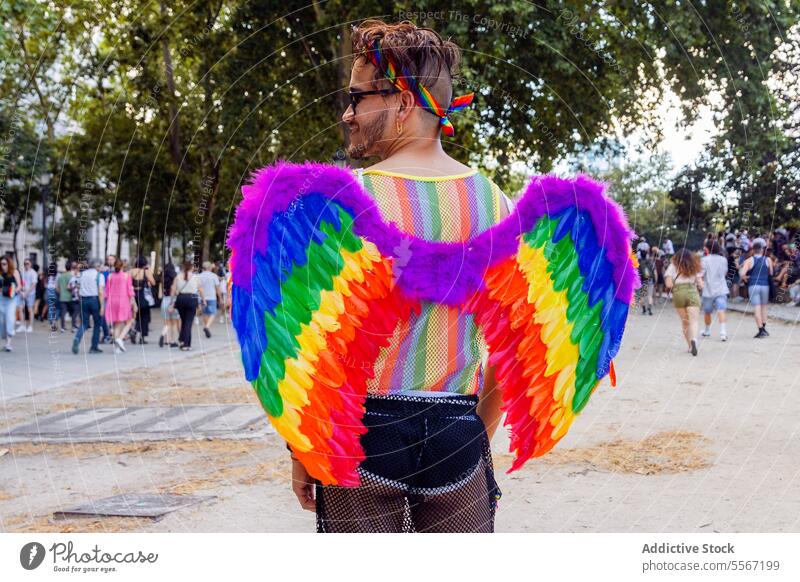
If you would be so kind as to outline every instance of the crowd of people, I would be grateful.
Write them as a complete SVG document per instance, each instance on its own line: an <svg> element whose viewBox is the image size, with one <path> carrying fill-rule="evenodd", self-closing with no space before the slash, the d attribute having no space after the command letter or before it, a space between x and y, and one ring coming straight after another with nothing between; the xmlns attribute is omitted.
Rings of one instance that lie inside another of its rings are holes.
<svg viewBox="0 0 800 582"><path fill-rule="evenodd" d="M779 228L772 232L750 239L747 231L707 233L702 250L694 252L684 247L675 252L673 242L667 238L661 247L651 246L643 236L639 241L636 250L642 286L638 302L644 314L651 315L655 297L672 302L681 319L684 337L689 351L696 356L698 352L699 312L703 311L704 325L701 337L710 337L714 314L719 322L719 333L721 341L727 341L726 312L728 301L741 302L748 301L752 307L758 331L754 337L758 339L769 337L767 329L769 303L791 303L800 307L800 233Z"/></svg>
<svg viewBox="0 0 800 582"><path fill-rule="evenodd" d="M109 254L105 261L67 261L64 270L60 272L56 263L50 263L44 272L29 259L24 259L22 269L18 269L12 256L0 256L0 333L5 341L4 351L11 352L14 334L32 332L37 321L48 323L51 332L67 333L69 326L73 334L72 351L78 355L85 332L91 328L89 353L102 353L101 344L112 344L115 354L126 352L126 344L147 344L151 331L151 309L160 308L163 322L157 345L188 351L192 349L192 327L196 316L201 316L203 333L210 339L212 322L219 312L223 321L229 308L228 291L230 274L221 262L204 262L199 273L192 261L185 261L178 269L170 262L155 274L147 259L141 256L130 262Z"/></svg>

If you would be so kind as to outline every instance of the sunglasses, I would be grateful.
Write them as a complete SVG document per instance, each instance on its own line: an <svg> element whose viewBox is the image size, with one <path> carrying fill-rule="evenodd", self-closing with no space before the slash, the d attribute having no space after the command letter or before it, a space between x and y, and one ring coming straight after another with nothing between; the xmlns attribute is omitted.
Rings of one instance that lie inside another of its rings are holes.
<svg viewBox="0 0 800 582"><path fill-rule="evenodd" d="M356 108L361 99L367 96L374 95L386 95L402 92L398 89L394 88L392 89L361 91L349 91L350 106L353 110L353 114L357 115Z"/></svg>

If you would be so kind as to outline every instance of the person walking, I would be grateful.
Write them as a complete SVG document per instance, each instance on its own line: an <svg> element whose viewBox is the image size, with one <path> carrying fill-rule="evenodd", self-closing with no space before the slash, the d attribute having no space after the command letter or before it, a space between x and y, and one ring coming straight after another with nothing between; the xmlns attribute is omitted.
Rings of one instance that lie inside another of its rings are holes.
<svg viewBox="0 0 800 582"><path fill-rule="evenodd" d="M179 347L178 341L180 316L173 307L175 298L172 289L176 274L174 265L170 262L165 265L162 277L162 286L163 292L160 306L163 324L159 340L159 347L164 347L165 344L171 347Z"/></svg>
<svg viewBox="0 0 800 582"><path fill-rule="evenodd" d="M80 285L80 272L82 269L82 264L78 261L74 261L72 265L68 286L71 296L70 306L71 324L71 329L72 333L76 333L80 326L81 316L80 297L79 293Z"/></svg>
<svg viewBox="0 0 800 582"><path fill-rule="evenodd" d="M36 298L36 288L38 280L38 274L32 267L32 263L30 259L25 259L23 263L24 267L21 274L21 282L20 299L21 315L17 332L33 332L32 324L34 315L34 306Z"/></svg>
<svg viewBox="0 0 800 582"><path fill-rule="evenodd" d="M701 258L701 265L704 283L702 293L702 304L705 326L702 333L702 337L710 337L711 333L710 329L713 313L716 312L720 327L720 341L727 341L726 319L727 299L729 293L727 276L728 272L728 260L723 256L721 246L717 241L713 241L709 250L710 254Z"/></svg>
<svg viewBox="0 0 800 582"><path fill-rule="evenodd" d="M193 272L193 265L191 261L184 261L182 269L173 282L171 294L176 298L172 310L177 310L180 316L181 324L179 338L180 351L191 351L191 343L192 327L198 304L198 293L204 302L199 276Z"/></svg>
<svg viewBox="0 0 800 582"><path fill-rule="evenodd" d="M131 276L123 271L123 264L120 259L114 258L113 272L109 274L106 284L106 303L105 318L110 328L115 346L115 354L125 353L124 339L129 332L133 322L133 316L136 306Z"/></svg>
<svg viewBox="0 0 800 582"><path fill-rule="evenodd" d="M771 260L765 256L766 241L762 238L757 238L752 242L753 255L744 260L739 272L741 280L747 285L749 300L753 307L756 322L758 327L758 331L754 338L759 339L768 337L769 333L766 329L768 315L767 311L769 299L770 282L774 267Z"/></svg>
<svg viewBox="0 0 800 582"><path fill-rule="evenodd" d="M139 335L138 344L147 344L146 338L149 334L149 326L151 319L151 313L150 309L155 303L154 296L152 291L155 286L155 280L149 266L148 260L144 256L139 256L136 261L135 268L131 270L131 274L136 302L137 307L136 326L135 330L132 335L133 342L136 343L137 332Z"/></svg>
<svg viewBox="0 0 800 582"><path fill-rule="evenodd" d="M73 340L72 348L73 354L78 354L81 340L91 317L92 321L92 338L89 353L103 353L98 344L102 327L100 320L104 312L104 279L97 269L101 266L101 261L95 259L90 266L81 272L78 282L81 313L81 324Z"/></svg>
<svg viewBox="0 0 800 582"><path fill-rule="evenodd" d="M703 282L701 266L697 256L686 248L682 248L674 255L666 272L665 277L667 289L672 290L673 303L681 319L683 333L690 352L694 356L698 354L697 334L698 330L699 310L701 303L698 288L703 288Z"/></svg>
<svg viewBox="0 0 800 582"><path fill-rule="evenodd" d="M59 317L59 304L60 306L58 287L58 271L56 263L51 263L48 267L45 294L47 309L47 318L50 324L50 328L53 333L59 328L57 322Z"/></svg>
<svg viewBox="0 0 800 582"><path fill-rule="evenodd" d="M212 270L213 266L211 262L207 261L203 263L203 272L199 275L200 285L204 299L202 312L203 320L203 331L207 339L211 337L210 327L214 320L220 295L220 281L218 275Z"/></svg>
<svg viewBox="0 0 800 582"><path fill-rule="evenodd" d="M642 310L643 315L647 313L652 316L652 309L655 285L655 262L654 257L655 247L651 247L645 254L644 258L639 261L639 273L642 286L639 290Z"/></svg>
<svg viewBox="0 0 800 582"><path fill-rule="evenodd" d="M68 312L72 320L71 305L72 295L68 285L72 276L71 270L72 266L68 260L65 266L65 271L59 274L57 280L58 302L58 308L60 323L60 329L61 333L66 333L66 316Z"/></svg>
<svg viewBox="0 0 800 582"><path fill-rule="evenodd" d="M11 341L15 333L15 325L17 296L21 286L21 279L15 267L13 259L7 255L0 257L0 334L5 341L4 351L8 352L12 351Z"/></svg>
<svg viewBox="0 0 800 582"><path fill-rule="evenodd" d="M112 272L113 273L115 268L116 256L112 254L107 255L105 263L101 272L105 282L107 284L109 278ZM100 343L113 343L113 336L106 318L102 318L102 319L102 331L103 335Z"/></svg>

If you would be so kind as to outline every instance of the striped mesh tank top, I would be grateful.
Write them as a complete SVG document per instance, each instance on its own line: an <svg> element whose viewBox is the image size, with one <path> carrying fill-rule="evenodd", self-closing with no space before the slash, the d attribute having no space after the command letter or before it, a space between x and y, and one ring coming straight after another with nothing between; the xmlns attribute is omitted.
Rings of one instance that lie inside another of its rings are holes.
<svg viewBox="0 0 800 582"><path fill-rule="evenodd" d="M367 382L367 391L371 394L412 393L418 395L478 394L483 384L483 369L487 348L472 315L453 307L422 301L420 315L412 314L411 319L398 325L388 346L381 350L374 367L375 377ZM400 230L426 240L443 241L459 241L471 238L500 221L509 211L509 202L501 190L489 179L474 169L464 174L438 177L423 177L368 169L359 174L366 191L372 195L384 219L397 225Z"/></svg>

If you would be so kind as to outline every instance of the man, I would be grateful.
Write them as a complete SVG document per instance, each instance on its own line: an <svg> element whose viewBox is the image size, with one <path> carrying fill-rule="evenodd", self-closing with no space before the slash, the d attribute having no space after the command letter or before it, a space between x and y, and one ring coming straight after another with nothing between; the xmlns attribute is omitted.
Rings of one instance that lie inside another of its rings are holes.
<svg viewBox="0 0 800 582"><path fill-rule="evenodd" d="M89 317L92 317L92 338L89 353L103 353L99 348L100 331L102 325L100 321L104 314L104 294L105 280L98 270L102 265L101 260L93 260L90 267L82 271L78 280L81 315L81 324L73 341L72 350L74 354L78 354L81 339L88 325Z"/></svg>
<svg viewBox="0 0 800 582"><path fill-rule="evenodd" d="M220 295L220 283L219 278L213 270L213 265L210 261L203 262L203 271L199 276L201 286L203 294L202 310L203 316L203 331L207 338L211 337L210 326L213 322L217 309L218 300Z"/></svg>
<svg viewBox="0 0 800 582"><path fill-rule="evenodd" d="M494 531L494 503L500 494L492 475L491 458L478 444L489 442L502 415L500 391L496 389L493 366L481 367L480 339L474 322L454 308L426 302L418 315L395 333L374 369L401 370L395 386L392 372L377 374L367 387L366 416L385 414L398 415L391 421L370 427L364 446L366 469L374 480L354 488L317 485L297 457L292 457L293 490L303 508L317 512L317 531L400 532L406 525L417 531ZM419 28L410 23L389 24L370 19L354 30L351 37L355 56L349 86L350 104L341 117L350 134L349 156L354 159L377 157L380 161L358 174L363 186L372 195L384 216L412 235L429 240L465 240L501 221L509 212L505 195L486 176L448 156L442 147L441 134L454 135L449 115L470 103L471 95L454 97L452 77L460 61L460 48L431 30ZM440 400L430 392L434 386L441 394L473 401L471 412L460 421L447 420L448 429L425 436L418 431L422 419L431 427L442 421ZM445 474L466 475L457 500L448 496L439 480ZM430 448L415 470L410 470L406 452L426 441ZM465 331L465 341L448 332L448 322ZM458 354L439 365L435 354ZM413 485L394 488L397 479L414 480ZM400 433L406 434L407 446L396 440ZM391 71L407 71L400 80ZM397 399L384 397L394 388ZM466 436L471 427L478 427L474 436ZM428 92L425 100L420 85Z"/></svg>
<svg viewBox="0 0 800 582"><path fill-rule="evenodd" d="M702 333L702 337L710 337L711 333L710 328L712 321L712 314L716 311L720 326L720 341L727 341L726 318L727 298L729 290L727 280L728 262L723 255L718 241L712 241L709 255L702 257L701 262L704 281L702 293L702 306L704 314L705 329Z"/></svg>
<svg viewBox="0 0 800 582"><path fill-rule="evenodd" d="M765 255L766 241L762 238L756 238L752 245L754 254L746 259L742 265L739 272L743 282L748 285L748 290L750 301L754 308L755 318L759 331L753 338L760 339L770 336L766 329L767 319L767 308L769 300L769 290L770 278L773 274L773 266L771 260Z"/></svg>
<svg viewBox="0 0 800 582"><path fill-rule="evenodd" d="M32 263L30 259L25 259L21 277L22 288L20 297L21 297L22 316L20 319L19 326L16 331L19 332L33 332L32 324L34 313L34 305L36 297L36 288L38 281L38 274L32 267Z"/></svg>

